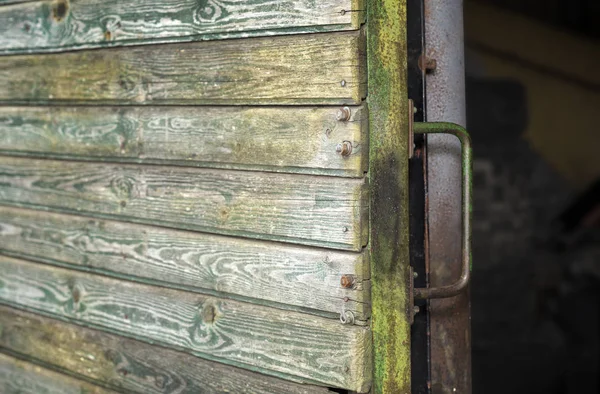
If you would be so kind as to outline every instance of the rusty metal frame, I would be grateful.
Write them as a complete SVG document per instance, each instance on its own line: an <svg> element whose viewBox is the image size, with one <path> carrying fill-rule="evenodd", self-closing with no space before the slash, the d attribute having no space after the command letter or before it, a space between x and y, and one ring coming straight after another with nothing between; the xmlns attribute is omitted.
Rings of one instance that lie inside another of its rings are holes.
<svg viewBox="0 0 600 394"><path fill-rule="evenodd" d="M472 188L472 150L470 137L467 131L462 127L456 124L441 122L433 122L429 123L413 123L413 132L420 134L450 134L455 136L459 139L462 149L462 200L461 204L462 210L462 242L461 251L462 255L461 264L461 274L459 279L452 284L438 287L420 288L414 288L414 299L435 299L452 297L457 295L467 288L470 280L471 260L471 248Z"/></svg>

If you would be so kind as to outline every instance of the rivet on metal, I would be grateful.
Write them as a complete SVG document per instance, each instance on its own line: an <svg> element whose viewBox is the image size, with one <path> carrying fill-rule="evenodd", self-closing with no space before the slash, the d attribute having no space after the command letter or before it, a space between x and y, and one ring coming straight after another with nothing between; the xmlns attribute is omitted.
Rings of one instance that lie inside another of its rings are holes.
<svg viewBox="0 0 600 394"><path fill-rule="evenodd" d="M340 109L339 109L336 115L336 120L341 121L346 121L350 120L351 115L351 111L349 107L344 107Z"/></svg>
<svg viewBox="0 0 600 394"><path fill-rule="evenodd" d="M430 73L436 70L437 66L437 62L435 59L427 57L427 56L423 54L419 57L418 62L419 68L423 71L427 73Z"/></svg>
<svg viewBox="0 0 600 394"><path fill-rule="evenodd" d="M343 275L340 280L340 283L343 288L353 288L355 284L356 280L355 276L354 275L346 274L347 275Z"/></svg>
<svg viewBox="0 0 600 394"><path fill-rule="evenodd" d="M340 315L340 322L345 325L350 325L354 324L355 319L354 314L350 311L342 311L342 312Z"/></svg>
<svg viewBox="0 0 600 394"><path fill-rule="evenodd" d="M343 142L338 144L336 147L336 152L340 154L345 157L351 155L352 151L352 146L351 142L347 141L343 141Z"/></svg>

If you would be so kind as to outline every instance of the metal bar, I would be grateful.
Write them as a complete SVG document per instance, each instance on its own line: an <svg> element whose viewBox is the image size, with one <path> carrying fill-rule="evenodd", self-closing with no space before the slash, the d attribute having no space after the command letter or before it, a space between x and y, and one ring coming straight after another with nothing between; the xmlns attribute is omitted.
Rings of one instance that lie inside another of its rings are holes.
<svg viewBox="0 0 600 394"><path fill-rule="evenodd" d="M415 123L413 127L414 133L423 134L450 134L455 136L459 139L462 149L462 200L461 204L462 210L462 245L461 274L459 279L452 284L440 287L418 288L414 288L414 299L448 298L459 294L468 286L470 278L471 258L471 226L472 170L472 152L471 141L468 132L462 127L453 123L437 122L429 123Z"/></svg>
<svg viewBox="0 0 600 394"><path fill-rule="evenodd" d="M453 135L428 135L427 142L427 186L428 206L427 210L428 230L427 252L429 267L429 286L442 286L460 277L461 241L460 231L448 231L449 227L457 229L461 226L460 198L461 192L460 169L461 165L459 141ZM426 122L446 121L466 126L465 82L465 69L463 23L463 0L424 0L425 56L435 60L436 68L426 75ZM431 373L431 394L468 394L472 393L471 380L471 354L470 303L468 290L452 298L429 300Z"/></svg>

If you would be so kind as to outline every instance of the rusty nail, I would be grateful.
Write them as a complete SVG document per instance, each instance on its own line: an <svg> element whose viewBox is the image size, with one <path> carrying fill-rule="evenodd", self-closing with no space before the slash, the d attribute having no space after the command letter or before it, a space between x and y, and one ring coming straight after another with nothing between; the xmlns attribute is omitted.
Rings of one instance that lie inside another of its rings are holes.
<svg viewBox="0 0 600 394"><path fill-rule="evenodd" d="M418 64L420 69L425 72L428 73L435 71L437 67L437 62L435 59L427 57L427 56L423 54L419 57Z"/></svg>
<svg viewBox="0 0 600 394"><path fill-rule="evenodd" d="M339 109L336 115L336 119L339 121L346 121L350 120L351 115L351 111L349 107L344 107L340 109Z"/></svg>
<svg viewBox="0 0 600 394"><path fill-rule="evenodd" d="M346 274L341 277L340 283L343 288L350 288L354 287L356 279L354 275Z"/></svg>
<svg viewBox="0 0 600 394"><path fill-rule="evenodd" d="M345 157L349 156L352 152L352 146L351 142L347 141L343 141L343 142L338 144L336 147L336 152L340 154Z"/></svg>

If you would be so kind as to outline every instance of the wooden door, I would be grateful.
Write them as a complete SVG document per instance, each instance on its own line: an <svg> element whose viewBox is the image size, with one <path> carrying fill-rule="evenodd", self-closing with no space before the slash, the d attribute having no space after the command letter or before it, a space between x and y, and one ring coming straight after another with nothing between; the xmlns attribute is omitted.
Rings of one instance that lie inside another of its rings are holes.
<svg viewBox="0 0 600 394"><path fill-rule="evenodd" d="M0 325L0 384L6 392L84 392L195 393L201 392L318 393L334 388L358 392L407 392L410 381L407 190L408 122L405 85L404 9L401 2L349 0L129 0L15 1L0 4ZM367 4L372 19L366 26Z"/></svg>

